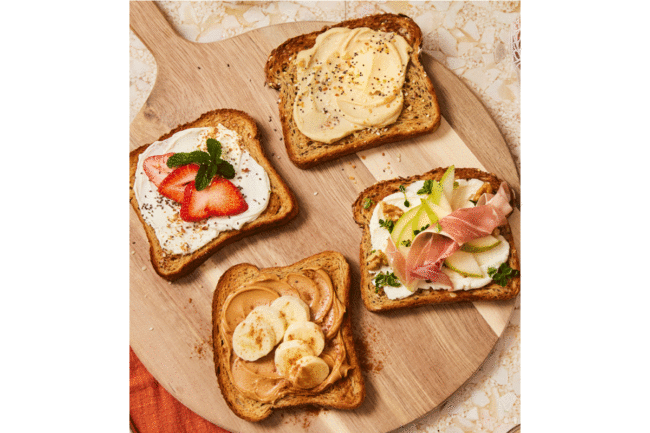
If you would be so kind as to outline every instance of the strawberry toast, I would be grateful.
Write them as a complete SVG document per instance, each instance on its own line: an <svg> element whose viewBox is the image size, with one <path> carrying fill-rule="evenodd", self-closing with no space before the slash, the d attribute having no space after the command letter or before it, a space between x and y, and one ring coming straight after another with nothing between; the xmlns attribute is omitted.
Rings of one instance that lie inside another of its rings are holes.
<svg viewBox="0 0 650 433"><path fill-rule="evenodd" d="M298 213L294 196L265 156L260 143L258 129L253 119L244 112L228 109L221 109L203 114L199 119L176 128L155 142L132 151L130 155L130 201L144 228L150 244L151 261L157 273L165 279L172 281L190 273L219 249L245 236L287 223Z"/></svg>

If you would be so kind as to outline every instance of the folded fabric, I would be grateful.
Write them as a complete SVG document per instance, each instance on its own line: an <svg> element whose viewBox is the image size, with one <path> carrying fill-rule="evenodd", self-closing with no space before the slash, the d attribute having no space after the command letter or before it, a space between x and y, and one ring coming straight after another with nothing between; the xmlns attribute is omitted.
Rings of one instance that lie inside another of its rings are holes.
<svg viewBox="0 0 650 433"><path fill-rule="evenodd" d="M132 433L230 433L202 418L183 405L164 389L148 371L130 348L130 422Z"/></svg>

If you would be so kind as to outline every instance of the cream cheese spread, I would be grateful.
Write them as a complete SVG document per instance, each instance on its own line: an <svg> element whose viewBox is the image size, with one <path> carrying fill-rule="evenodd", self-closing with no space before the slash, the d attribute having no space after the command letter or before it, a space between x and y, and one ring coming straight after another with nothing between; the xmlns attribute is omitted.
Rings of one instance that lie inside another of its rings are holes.
<svg viewBox="0 0 650 433"><path fill-rule="evenodd" d="M153 142L139 157L135 175L134 192L142 216L146 223L153 228L163 250L170 254L186 254L194 252L215 238L223 231L240 229L243 224L255 220L267 207L270 196L270 183L267 173L252 157L246 150L241 149L239 142L241 138L236 132L219 125L215 127L194 128L181 131L165 140ZM235 170L235 177L230 181L239 188L248 206L246 211L237 215L230 216L212 217L196 222L183 221L179 216L180 204L161 195L145 173L143 167L144 160L150 156L198 150L207 151L206 138L214 138L222 144L222 158L232 164Z"/></svg>
<svg viewBox="0 0 650 433"><path fill-rule="evenodd" d="M509 243L502 235L494 236L502 242L487 252L473 254L485 276L485 278L465 277L445 267L441 269L451 280L455 290L467 290L479 288L489 284L492 279L487 274L487 269L491 267L497 268L503 263L507 261L509 256ZM470 199L484 183L477 179L456 179L458 185L454 190L453 197L451 202L452 210L474 206ZM427 195L418 195L417 191L423 187L425 181L417 181L406 187L406 197L409 202L409 208L404 205L405 197L403 192L390 194L381 201L398 207L404 211L419 205ZM390 235L387 229L380 226L379 219L383 218L381 202L376 205L369 223L372 250L380 250L385 252ZM384 286L383 290L389 299L401 299L412 295L419 289L426 290L430 289L437 290L444 288L440 285L420 280L415 291L411 291L403 285L398 287ZM390 266L383 266L370 273L375 274L381 272L394 272Z"/></svg>
<svg viewBox="0 0 650 433"><path fill-rule="evenodd" d="M299 131L313 140L330 143L361 129L372 127L383 127L395 122L402 110L403 104L402 89L412 48L403 37L395 33L377 31L367 28L350 29L341 27L335 27L319 35L313 47L298 53L296 59L298 92L293 108L293 116Z"/></svg>

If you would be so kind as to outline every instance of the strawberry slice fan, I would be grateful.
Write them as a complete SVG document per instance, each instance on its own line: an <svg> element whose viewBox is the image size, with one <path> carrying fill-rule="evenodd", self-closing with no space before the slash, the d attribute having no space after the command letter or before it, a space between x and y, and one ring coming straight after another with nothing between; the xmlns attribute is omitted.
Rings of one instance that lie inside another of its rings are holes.
<svg viewBox="0 0 650 433"><path fill-rule="evenodd" d="M164 389L146 369L130 348L130 426L133 433L230 433L199 416L183 405Z"/></svg>

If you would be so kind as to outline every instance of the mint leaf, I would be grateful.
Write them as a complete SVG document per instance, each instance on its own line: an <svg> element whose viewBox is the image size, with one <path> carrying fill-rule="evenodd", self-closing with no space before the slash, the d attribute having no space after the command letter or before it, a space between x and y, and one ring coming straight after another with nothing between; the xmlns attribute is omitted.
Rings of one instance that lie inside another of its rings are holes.
<svg viewBox="0 0 650 433"><path fill-rule="evenodd" d="M197 150L189 153L185 152L180 152L176 153L168 158L167 162L167 166L171 168L187 165L192 163L201 164L208 164L210 161L210 155L205 152Z"/></svg>
<svg viewBox="0 0 650 433"><path fill-rule="evenodd" d="M223 160L219 160L221 161L218 164L218 173L222 176L227 179L231 179L235 177L235 170L232 164L227 161Z"/></svg>
<svg viewBox="0 0 650 433"><path fill-rule="evenodd" d="M190 152L178 152L168 158L167 163L168 167L173 168L190 164L199 164L199 169L195 177L195 187L197 191L205 189L217 174L227 179L233 179L235 176L235 170L233 166L230 162L221 159L222 149L220 142L209 137L206 141L208 152L198 150Z"/></svg>
<svg viewBox="0 0 650 433"><path fill-rule="evenodd" d="M208 165L201 165L196 175L195 180L195 187L198 192L204 189L209 185L211 178L207 177Z"/></svg>
<svg viewBox="0 0 650 433"><path fill-rule="evenodd" d="M213 178L218 174L219 170L219 166L216 164L210 164L212 165L207 165L206 177L211 180Z"/></svg>
<svg viewBox="0 0 650 433"><path fill-rule="evenodd" d="M222 151L220 142L214 139L210 138L207 139L207 144L208 152L213 159L219 159L221 156Z"/></svg>

